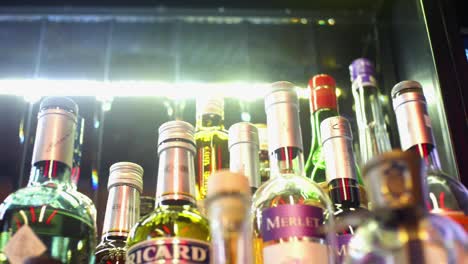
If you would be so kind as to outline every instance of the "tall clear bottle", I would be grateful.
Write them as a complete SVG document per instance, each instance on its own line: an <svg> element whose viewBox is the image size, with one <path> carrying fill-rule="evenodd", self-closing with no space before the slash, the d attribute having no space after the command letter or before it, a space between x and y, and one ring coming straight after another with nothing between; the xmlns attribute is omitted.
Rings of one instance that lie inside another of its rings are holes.
<svg viewBox="0 0 468 264"><path fill-rule="evenodd" d="M429 214L425 204L425 199L427 190L424 181L425 168L418 155L413 152L392 151L375 157L364 168L364 178L372 206L373 218L363 223L352 238L348 245L348 256L345 263L377 263L381 264L392 263L404 264L416 263L420 264L433 263L468 263L468 238L462 227L449 219L438 215Z"/></svg>
<svg viewBox="0 0 468 264"><path fill-rule="evenodd" d="M320 74L315 76L309 81L310 95L311 128L312 137L311 146L308 159L305 165L305 172L307 177L309 177L321 186L325 191L327 188L327 181L325 169L325 161L322 152L322 146L320 136L320 123L327 118L339 115L338 111L335 80L331 76L324 74Z"/></svg>
<svg viewBox="0 0 468 264"><path fill-rule="evenodd" d="M159 163L156 196L156 207L153 212L139 220L131 231L127 241L128 249L126 259L127 263L195 263L206 264L211 263L211 252L209 221L197 210L195 194L195 172L194 159L196 151L193 126L187 122L179 121L169 121L160 126L158 143Z"/></svg>
<svg viewBox="0 0 468 264"><path fill-rule="evenodd" d="M209 98L196 99L196 125L195 140L197 149L196 156L196 197L199 202L206 197L207 189L207 184L209 176L215 171L229 168L228 134L224 127L224 99L221 97L213 97Z"/></svg>
<svg viewBox="0 0 468 264"><path fill-rule="evenodd" d="M230 164L230 171L240 173L246 176L249 181L252 193L256 191L260 185L259 160L259 145L258 130L253 124L246 122L240 122L233 125L229 128L229 138Z"/></svg>
<svg viewBox="0 0 468 264"><path fill-rule="evenodd" d="M96 249L96 264L125 264L126 241L131 228L135 225L139 218L140 210L140 196L143 189L143 168L137 164L129 162L121 162L113 164L110 168L110 174L108 182L108 190L109 192L106 209L101 240Z"/></svg>
<svg viewBox="0 0 468 264"><path fill-rule="evenodd" d="M328 197L315 182L305 177L303 164L302 139L299 118L299 109L298 98L293 84L286 82L277 82L272 84L271 89L265 98L265 107L267 118L271 172L271 179L265 183L258 189L253 198L255 254L257 263L266 263L270 264L294 262L303 263L332 263L333 253L328 248L334 241L334 236L323 234L322 229L325 222L333 220L331 203Z"/></svg>
<svg viewBox="0 0 468 264"><path fill-rule="evenodd" d="M334 207L335 222L346 221L345 218L365 209L361 208L361 200L362 195L360 190L362 189L358 182L358 177L359 173L355 164L355 158L352 146L352 134L350 125L347 119L343 117L338 116L325 119L321 124L321 141L323 145L323 155L325 159L327 180L328 184L328 193ZM347 253L347 245L357 227L349 224L345 229L338 230L337 245L337 262L341 264Z"/></svg>
<svg viewBox="0 0 468 264"><path fill-rule="evenodd" d="M63 263L93 263L96 235L94 220L88 209L80 199L72 191L71 172L73 156L73 145L77 119L78 107L72 100L62 97L48 97L42 101L39 112L36 139L33 152L31 173L27 187L20 189L7 197L0 207L0 225L1 229L0 250L0 263L21 263L25 261L31 261L35 258L50 262L59 261Z"/></svg>
<svg viewBox="0 0 468 264"><path fill-rule="evenodd" d="M251 202L250 185L248 178L241 174L224 171L215 173L210 177L208 185L208 195L205 204L210 221L212 237L213 253L213 263L220 264L252 264L254 259L252 249L252 231L250 209Z"/></svg>
<svg viewBox="0 0 468 264"><path fill-rule="evenodd" d="M396 116L402 149L406 151L417 153L421 158L427 169L426 181L429 189L428 196L425 200L430 212L444 215L452 218L464 226L468 232L468 190L459 181L443 172L440 165L435 141L433 136L431 122L427 110L427 105L421 84L415 81L404 81L395 85L392 91L393 104Z"/></svg>
<svg viewBox="0 0 468 264"><path fill-rule="evenodd" d="M360 164L364 164L375 155L391 150L391 144L384 120L383 111L379 98L380 94L375 77L375 72L372 64L367 58L360 58L353 61L349 67L350 71L352 85L352 89L355 105L356 117L359 134L360 158Z"/></svg>

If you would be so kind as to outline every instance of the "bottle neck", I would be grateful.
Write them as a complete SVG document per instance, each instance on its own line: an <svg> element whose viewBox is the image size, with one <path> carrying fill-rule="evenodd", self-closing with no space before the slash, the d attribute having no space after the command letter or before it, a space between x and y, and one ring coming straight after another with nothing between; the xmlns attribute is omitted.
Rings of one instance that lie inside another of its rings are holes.
<svg viewBox="0 0 468 264"><path fill-rule="evenodd" d="M408 151L415 152L421 157L421 159L425 165L427 171L442 171L440 164L440 162L437 150L434 145L428 143L424 143L422 144L418 144L408 149Z"/></svg>
<svg viewBox="0 0 468 264"><path fill-rule="evenodd" d="M224 119L222 115L211 113L203 113L201 114L197 114L196 123L196 130L211 129L224 130Z"/></svg>
<svg viewBox="0 0 468 264"><path fill-rule="evenodd" d="M234 193L220 193L205 202L212 232L213 255L214 263L224 263L228 264L243 263L247 264L252 263L252 233L250 219L250 199L244 194L236 192Z"/></svg>
<svg viewBox="0 0 468 264"><path fill-rule="evenodd" d="M369 84L365 85L356 81L353 85L353 93L355 104L355 108L359 133L359 138L361 153L361 163L364 164L373 157L377 155L391 150L391 146L389 137L386 128L378 91L377 87Z"/></svg>
<svg viewBox="0 0 468 264"><path fill-rule="evenodd" d="M194 155L193 150L185 147L178 146L176 147L170 147L166 148L159 153L159 164L157 185L156 198L156 205L161 205L174 204L181 205L189 203L191 204L195 204L195 178Z"/></svg>
<svg viewBox="0 0 468 264"><path fill-rule="evenodd" d="M49 160L42 161L38 161L32 166L29 181L27 186L36 186L43 185L51 187L62 188L64 189L69 188L73 188L73 185L71 181L71 169L65 164L59 161Z"/></svg>
<svg viewBox="0 0 468 264"><path fill-rule="evenodd" d="M312 134L312 138L310 151L305 170L308 176L312 173L313 167L318 166L325 170L324 160L321 154L322 146L321 142L320 129L320 125L322 121L330 117L337 116L338 114L337 109L326 108L328 109L320 109L314 112L311 116Z"/></svg>
<svg viewBox="0 0 468 264"><path fill-rule="evenodd" d="M360 208L360 195L359 186L357 180L348 178L336 178L329 182L328 189L329 187L329 193L331 200L335 207L335 214L342 212Z"/></svg>
<svg viewBox="0 0 468 264"><path fill-rule="evenodd" d="M283 147L276 150L270 154L271 177L284 174L292 174L300 176L304 176L304 171L303 154L301 149L297 147Z"/></svg>
<svg viewBox="0 0 468 264"><path fill-rule="evenodd" d="M140 192L134 187L127 185L117 185L110 188L107 202L106 211L103 227L103 237L115 236L124 237L128 236L130 229L135 225L139 218L140 202Z"/></svg>
<svg viewBox="0 0 468 264"><path fill-rule="evenodd" d="M251 188L258 188L260 184L259 154L258 145L248 142L243 142L232 145L229 150L230 154L229 153L230 161L229 165L231 170L229 171L238 172L244 175L248 178L249 182Z"/></svg>

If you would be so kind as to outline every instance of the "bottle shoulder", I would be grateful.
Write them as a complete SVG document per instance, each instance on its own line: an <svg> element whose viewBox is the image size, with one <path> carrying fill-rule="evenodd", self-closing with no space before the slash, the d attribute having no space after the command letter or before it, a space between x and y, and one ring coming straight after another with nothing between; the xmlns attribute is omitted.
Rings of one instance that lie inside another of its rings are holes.
<svg viewBox="0 0 468 264"><path fill-rule="evenodd" d="M18 190L7 197L0 206L0 220L4 216L7 211L14 210L17 208L32 207L39 207L46 205L50 208L66 211L75 215L81 218L86 222L90 223L94 223L94 219L92 214L88 207L83 202L81 199L83 194L77 195L78 191L71 191L67 189L63 189L41 185L39 186L29 186ZM92 205L92 209L96 210L93 203Z"/></svg>
<svg viewBox="0 0 468 264"><path fill-rule="evenodd" d="M204 128L200 128L196 131L194 136L196 141L211 139L213 139L221 141L226 141L227 143L228 137L228 133L225 129L221 128L211 127L202 127Z"/></svg>
<svg viewBox="0 0 468 264"><path fill-rule="evenodd" d="M167 206L159 206L151 213L141 218L137 224L132 228L127 241L129 247L140 242L153 239L168 237L175 237L195 239L203 241L209 241L210 237L209 224L208 220L194 207L189 205L178 205L176 206L171 205Z"/></svg>
<svg viewBox="0 0 468 264"><path fill-rule="evenodd" d="M331 203L328 196L323 191L317 183L305 177L291 174L284 174L273 177L262 185L260 187L253 196L253 204L254 208L266 208L283 204L301 204L318 206L324 209L331 208Z"/></svg>

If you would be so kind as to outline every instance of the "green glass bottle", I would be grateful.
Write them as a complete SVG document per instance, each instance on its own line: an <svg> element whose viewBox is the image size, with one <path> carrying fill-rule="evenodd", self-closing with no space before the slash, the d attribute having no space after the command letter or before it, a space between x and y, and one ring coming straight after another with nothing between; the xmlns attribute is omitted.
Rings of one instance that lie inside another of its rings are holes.
<svg viewBox="0 0 468 264"><path fill-rule="evenodd" d="M312 134L312 140L309 155L305 165L306 176L309 177L321 186L325 191L327 185L325 169L325 161L322 155L322 145L320 139L320 123L327 118L338 115L337 100L335 89L335 81L331 76L324 74L314 75L309 84L311 90L310 97L310 103Z"/></svg>
<svg viewBox="0 0 468 264"><path fill-rule="evenodd" d="M53 263L58 261L62 263L94 263L94 253L96 236L94 220L88 206L74 190L71 180L74 136L76 127L78 107L72 100L62 97L49 97L42 101L39 112L36 136L33 153L31 173L28 185L8 196L0 206L0 225L1 229L0 250L0 263L22 263L26 261L39 261L43 263Z"/></svg>
<svg viewBox="0 0 468 264"><path fill-rule="evenodd" d="M159 129L158 149L159 157L159 164L156 197L156 207L153 212L145 216L132 228L127 241L128 250L125 263L211 263L211 254L209 222L197 209L195 195L195 175L194 158L196 150L194 139L194 130L191 124L181 121L170 121L162 125Z"/></svg>
<svg viewBox="0 0 468 264"><path fill-rule="evenodd" d="M217 97L205 99L197 99L196 106L197 117L196 118L196 128L195 139L197 151L196 152L196 199L200 201L206 198L208 177L215 171L223 169L229 169L228 134L224 127L224 102L223 98Z"/></svg>

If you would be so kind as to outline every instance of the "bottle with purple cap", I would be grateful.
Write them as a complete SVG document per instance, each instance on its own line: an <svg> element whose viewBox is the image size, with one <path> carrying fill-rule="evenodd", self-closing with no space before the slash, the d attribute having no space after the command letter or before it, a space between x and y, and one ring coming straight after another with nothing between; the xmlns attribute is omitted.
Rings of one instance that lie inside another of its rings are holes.
<svg viewBox="0 0 468 264"><path fill-rule="evenodd" d="M358 58L352 62L349 67L350 71L352 86L352 91L355 102L355 107L359 138L361 164L364 164L375 155L391 150L391 146L389 136L387 132L382 109L379 97L380 94L377 85L374 68L370 60L363 58Z"/></svg>

